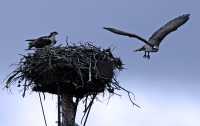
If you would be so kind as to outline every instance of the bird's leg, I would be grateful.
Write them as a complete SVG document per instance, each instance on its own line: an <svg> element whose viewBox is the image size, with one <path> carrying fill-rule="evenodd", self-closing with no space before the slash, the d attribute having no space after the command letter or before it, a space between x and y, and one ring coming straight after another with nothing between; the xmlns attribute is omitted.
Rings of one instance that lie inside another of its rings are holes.
<svg viewBox="0 0 200 126"><path fill-rule="evenodd" d="M147 58L150 59L150 52L147 53Z"/></svg>
<svg viewBox="0 0 200 126"><path fill-rule="evenodd" d="M145 50L145 53L143 57L144 58L146 58L147 57L146 52Z"/></svg>

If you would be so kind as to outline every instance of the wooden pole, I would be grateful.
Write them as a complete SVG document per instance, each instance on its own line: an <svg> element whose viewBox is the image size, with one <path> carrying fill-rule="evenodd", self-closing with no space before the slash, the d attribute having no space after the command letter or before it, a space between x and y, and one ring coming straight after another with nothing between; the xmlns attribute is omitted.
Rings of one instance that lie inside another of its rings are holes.
<svg viewBox="0 0 200 126"><path fill-rule="evenodd" d="M58 107L57 105L58 109L57 111L58 113L58 126L61 126L61 96L60 85L57 85L57 101Z"/></svg>
<svg viewBox="0 0 200 126"><path fill-rule="evenodd" d="M75 126L75 118L76 114L77 106L73 101L73 97L74 96L65 94L63 95L62 104L63 102L62 107L63 111L62 111L63 113L63 118L62 116L63 123L62 121L63 126Z"/></svg>
<svg viewBox="0 0 200 126"><path fill-rule="evenodd" d="M61 98L60 94L56 95L58 96L57 101L58 99L57 103L58 101L58 126L61 126Z"/></svg>

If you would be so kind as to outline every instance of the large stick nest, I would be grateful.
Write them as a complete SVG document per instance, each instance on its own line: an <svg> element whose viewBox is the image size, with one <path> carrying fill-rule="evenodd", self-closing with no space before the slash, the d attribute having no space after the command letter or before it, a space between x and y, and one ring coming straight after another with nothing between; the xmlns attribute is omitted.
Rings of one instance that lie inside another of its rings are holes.
<svg viewBox="0 0 200 126"><path fill-rule="evenodd" d="M87 44L59 46L50 48L48 47L34 50L26 55L22 55L22 58L21 58L17 68L12 72L7 80L7 87L10 87L11 83L18 81L19 85L17 86L23 86L24 92L24 96L27 89L31 87L32 91L46 92L54 94L58 94L58 86L61 94L68 94L80 98L90 95L96 94L102 92L106 90L113 94L115 89L119 89L119 86L115 78L115 71L123 69L121 59L114 57L110 49L102 49L91 44L87 43Z"/></svg>

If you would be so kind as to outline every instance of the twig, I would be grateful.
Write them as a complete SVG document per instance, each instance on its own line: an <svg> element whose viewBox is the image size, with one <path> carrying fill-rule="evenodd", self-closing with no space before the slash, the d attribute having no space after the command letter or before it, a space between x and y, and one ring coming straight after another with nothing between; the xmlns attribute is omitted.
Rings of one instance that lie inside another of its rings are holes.
<svg viewBox="0 0 200 126"><path fill-rule="evenodd" d="M91 58L90 57L89 64L89 80L87 81L91 82L92 80L91 74L92 76L91 69L91 64L92 66L91 62Z"/></svg>
<svg viewBox="0 0 200 126"><path fill-rule="evenodd" d="M93 104L94 100L95 99L97 94L94 94L91 101L90 102L89 106L88 104L88 109L86 113L84 115L86 114L86 116L83 126L85 126L90 112L91 108ZM83 117L84 117L84 116L83 115ZM82 117L82 119L83 119L83 118ZM81 121L82 123L82 120Z"/></svg>
<svg viewBox="0 0 200 126"><path fill-rule="evenodd" d="M26 84L27 80L25 80L24 87L24 91L22 97L24 97L26 92L27 86Z"/></svg>
<svg viewBox="0 0 200 126"><path fill-rule="evenodd" d="M45 124L45 126L47 126L46 116L45 115L43 106L41 96L39 92L38 93L39 97L42 110L44 120Z"/></svg>

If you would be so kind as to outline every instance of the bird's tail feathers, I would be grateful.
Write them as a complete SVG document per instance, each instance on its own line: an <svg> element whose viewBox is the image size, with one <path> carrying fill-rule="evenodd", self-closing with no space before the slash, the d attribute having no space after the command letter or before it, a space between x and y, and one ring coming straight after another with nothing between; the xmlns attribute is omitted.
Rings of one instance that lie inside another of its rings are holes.
<svg viewBox="0 0 200 126"><path fill-rule="evenodd" d="M24 41L31 41L31 42L36 40L34 39L29 39Z"/></svg>
<svg viewBox="0 0 200 126"><path fill-rule="evenodd" d="M135 48L134 52L143 51L146 49L143 47L140 48L136 49Z"/></svg>

